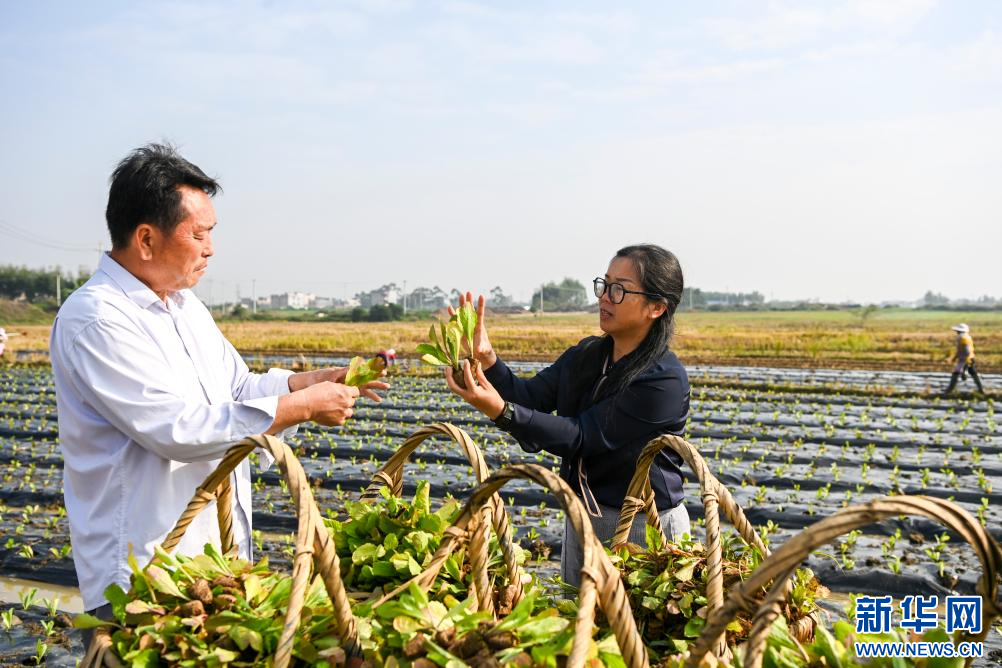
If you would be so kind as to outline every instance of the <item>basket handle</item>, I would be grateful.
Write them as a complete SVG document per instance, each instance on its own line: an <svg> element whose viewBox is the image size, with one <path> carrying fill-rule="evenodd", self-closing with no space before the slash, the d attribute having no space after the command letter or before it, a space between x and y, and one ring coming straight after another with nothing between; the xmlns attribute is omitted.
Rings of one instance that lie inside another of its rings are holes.
<svg viewBox="0 0 1002 668"><path fill-rule="evenodd" d="M723 606L723 561L720 529L719 508L723 508L724 513L745 541L757 548L766 558L770 552L728 490L711 472L705 460L694 446L681 437L669 434L654 439L647 444L638 459L634 475L628 487L612 543L614 547L626 542L636 514L642 509L646 511L648 524L658 530L663 548L667 541L655 503L654 494L650 484L650 469L656 456L665 449L670 449L679 454L697 477L704 506L707 556L707 595L708 613ZM723 657L727 650L725 641L721 640L715 647L715 654Z"/></svg>
<svg viewBox="0 0 1002 668"><path fill-rule="evenodd" d="M256 447L270 452L288 484L297 511L298 523L297 539L293 563L293 582L284 625L273 663L276 668L285 668L291 661L293 644L314 562L330 596L341 641L346 652L352 655L360 654L356 624L340 573L340 565L333 541L324 526L305 471L289 446L270 434L247 437L229 449L217 467L196 490L192 499L160 547L168 553L175 548L196 516L213 500L217 500L217 512L220 522L222 542L232 547L232 491L228 477Z"/></svg>
<svg viewBox="0 0 1002 668"><path fill-rule="evenodd" d="M854 529L891 517L909 515L926 517L956 532L974 549L982 568L982 575L974 589L983 597L981 633L973 635L963 631L955 641L980 641L987 636L995 619L1002 615L1002 601L999 597L999 581L1002 574L1002 548L972 516L954 503L926 496L893 496L875 500L865 504L849 507L808 527L778 549L745 580L731 590L723 606L712 612L686 663L687 668L696 668L709 650L723 635L727 624L741 611L750 609L754 603L753 593L773 582L766 599L755 611L752 630L745 645L743 666L760 668L766 640L771 624L781 612L781 604L791 584L791 577L811 552Z"/></svg>
<svg viewBox="0 0 1002 668"><path fill-rule="evenodd" d="M425 590L431 586L449 556L464 542L470 542L471 562L476 551L477 526L483 510L489 506L490 500L508 482L521 479L533 481L552 492L566 512L568 520L580 538L583 550L578 613L575 623L575 636L566 668L583 668L593 630L596 602L601 607L614 631L620 650L628 668L649 668L647 651L640 635L619 573L595 535L589 518L582 504L568 484L547 468L533 464L521 464L506 467L495 472L474 490L456 521L447 530L441 544L424 572L402 585L379 601L374 606L402 592L413 583ZM486 579L485 567L479 574L474 562L473 581Z"/></svg>

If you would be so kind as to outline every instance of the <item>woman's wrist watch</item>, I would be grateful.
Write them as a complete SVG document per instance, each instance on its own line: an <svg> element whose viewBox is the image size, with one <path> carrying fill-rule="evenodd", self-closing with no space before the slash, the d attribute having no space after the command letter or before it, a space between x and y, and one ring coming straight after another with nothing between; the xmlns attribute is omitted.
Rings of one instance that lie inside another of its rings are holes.
<svg viewBox="0 0 1002 668"><path fill-rule="evenodd" d="M506 401L502 413L492 420L496 426L505 431L509 431L513 420L513 405L511 401Z"/></svg>

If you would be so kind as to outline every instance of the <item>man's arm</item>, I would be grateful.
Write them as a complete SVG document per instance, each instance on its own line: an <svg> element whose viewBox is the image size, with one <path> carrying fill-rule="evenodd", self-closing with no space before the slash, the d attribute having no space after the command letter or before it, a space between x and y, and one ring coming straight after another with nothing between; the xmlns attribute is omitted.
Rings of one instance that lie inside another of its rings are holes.
<svg viewBox="0 0 1002 668"><path fill-rule="evenodd" d="M73 381L81 395L99 414L141 446L166 459L185 462L206 461L221 457L231 445L248 436L261 433L275 433L300 421L315 419L325 424L340 424L350 416L357 389L331 383L317 385L314 391L211 404L185 396L172 381L176 374L158 353L151 353L148 338L123 324L102 319L85 328L70 345Z"/></svg>

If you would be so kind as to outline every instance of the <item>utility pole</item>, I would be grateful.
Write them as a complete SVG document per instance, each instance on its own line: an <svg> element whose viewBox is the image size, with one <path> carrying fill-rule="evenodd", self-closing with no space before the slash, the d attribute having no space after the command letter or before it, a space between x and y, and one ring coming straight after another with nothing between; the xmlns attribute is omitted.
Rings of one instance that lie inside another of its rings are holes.
<svg viewBox="0 0 1002 668"><path fill-rule="evenodd" d="M540 304L539 313L541 316L544 312L544 289L545 285L541 284L540 289Z"/></svg>
<svg viewBox="0 0 1002 668"><path fill-rule="evenodd" d="M59 270L57 268L56 279L56 298L57 306L61 306L61 275Z"/></svg>
<svg viewBox="0 0 1002 668"><path fill-rule="evenodd" d="M257 311L256 283L256 279L252 279L252 313L256 315Z"/></svg>
<svg viewBox="0 0 1002 668"><path fill-rule="evenodd" d="M403 314L406 315L407 313L407 282L405 279L403 282Z"/></svg>

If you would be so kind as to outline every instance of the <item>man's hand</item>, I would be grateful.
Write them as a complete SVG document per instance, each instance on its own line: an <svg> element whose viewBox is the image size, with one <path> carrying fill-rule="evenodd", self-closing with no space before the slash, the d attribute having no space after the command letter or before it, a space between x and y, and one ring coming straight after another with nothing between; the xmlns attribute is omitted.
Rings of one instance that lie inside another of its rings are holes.
<svg viewBox="0 0 1002 668"><path fill-rule="evenodd" d="M332 367L310 371L292 374L288 380L290 392L294 392L305 389L324 382L343 383L347 373L347 367ZM391 386L387 383L382 381L373 381L360 387L360 394L376 402L381 402L381 397L375 392L386 390ZM385 377L386 373L385 368L380 376Z"/></svg>
<svg viewBox="0 0 1002 668"><path fill-rule="evenodd" d="M310 415L308 419L325 426L340 426L353 415L355 402L360 393L358 388L328 381L324 381L313 385L301 391L306 394L306 400L310 410Z"/></svg>
<svg viewBox="0 0 1002 668"><path fill-rule="evenodd" d="M445 368L445 379L450 390L492 420L496 419L504 410L505 402L498 392L486 379L482 367L478 368L476 378L479 383L479 387L474 381L474 377L468 360L464 360L463 365L464 378L467 390L461 387L453 380L451 367Z"/></svg>

